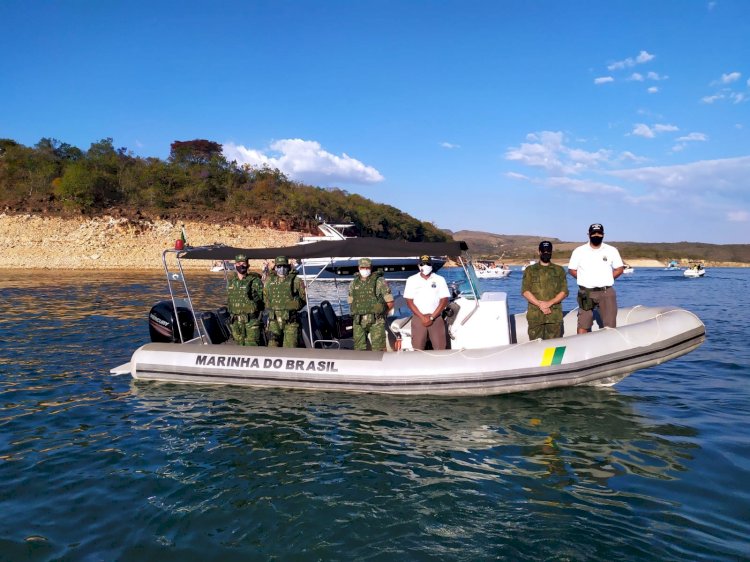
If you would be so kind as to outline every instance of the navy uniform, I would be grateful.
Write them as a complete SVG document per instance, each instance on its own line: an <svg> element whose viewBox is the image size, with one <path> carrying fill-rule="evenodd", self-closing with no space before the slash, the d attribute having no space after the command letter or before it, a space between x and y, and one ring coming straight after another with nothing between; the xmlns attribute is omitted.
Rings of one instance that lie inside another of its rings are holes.
<svg viewBox="0 0 750 562"><path fill-rule="evenodd" d="M348 300L353 320L354 350L366 350L368 334L371 342L371 349L375 351L386 351L385 319L387 312L393 305L393 297L390 288L384 278L381 270L372 274L372 261L368 258L361 258L358 264L359 268L350 285Z"/></svg>
<svg viewBox="0 0 750 562"><path fill-rule="evenodd" d="M230 313L230 331L235 342L239 345L256 346L260 345L261 325L259 317L264 307L263 296L263 284L259 274L248 271L248 260L244 254L238 254L235 258L235 269L237 273L231 276L227 283L228 309Z"/></svg>
<svg viewBox="0 0 750 562"><path fill-rule="evenodd" d="M297 313L306 305L306 295L304 283L291 268L287 257L280 256L275 259L274 271L270 273L264 286L264 300L266 309L268 313L269 347L297 347L300 336L300 325Z"/></svg>
<svg viewBox="0 0 750 562"><path fill-rule="evenodd" d="M527 311L528 335L530 340L540 339L550 339L561 337L563 332L562 328L563 316L561 301L568 295L568 290L565 270L561 266L551 263L553 245L548 241L544 241L539 244L539 251L540 261L524 269L521 292L529 302Z"/></svg>

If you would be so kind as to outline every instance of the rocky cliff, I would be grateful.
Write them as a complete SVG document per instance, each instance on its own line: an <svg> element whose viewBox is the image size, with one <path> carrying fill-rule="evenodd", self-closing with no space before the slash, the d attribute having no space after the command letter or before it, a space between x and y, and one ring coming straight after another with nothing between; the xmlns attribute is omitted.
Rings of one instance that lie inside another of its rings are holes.
<svg viewBox="0 0 750 562"><path fill-rule="evenodd" d="M229 223L216 224L191 221L177 222L165 220L137 219L111 216L64 218L24 214L18 215L0 214L0 268L9 269L46 268L67 269L161 269L161 253L165 249L174 247L175 239L180 238L180 227L184 224L189 243L196 246L218 242L241 247L268 247L294 245L302 234ZM183 264L191 268L206 269L208 264L201 262Z"/></svg>

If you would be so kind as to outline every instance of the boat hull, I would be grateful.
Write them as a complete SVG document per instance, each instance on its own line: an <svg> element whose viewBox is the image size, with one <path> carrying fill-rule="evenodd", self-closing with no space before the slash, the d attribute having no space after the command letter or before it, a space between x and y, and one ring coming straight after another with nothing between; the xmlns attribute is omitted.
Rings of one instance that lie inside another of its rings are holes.
<svg viewBox="0 0 750 562"><path fill-rule="evenodd" d="M512 271L508 269L495 268L483 270L475 269L475 272L478 279L501 279L509 277Z"/></svg>
<svg viewBox="0 0 750 562"><path fill-rule="evenodd" d="M700 320L690 312L678 308L632 307L618 312L618 328L548 340L524 341L525 315L516 315L513 323L520 334L518 343L490 348L435 351L363 352L347 350L315 349L254 348L231 345L173 344L146 344L134 353L130 362L112 372L129 372L134 379L179 383L220 384L312 390L424 395L491 395L577 385L610 385L635 371L653 366L688 353L704 341L705 329Z"/></svg>

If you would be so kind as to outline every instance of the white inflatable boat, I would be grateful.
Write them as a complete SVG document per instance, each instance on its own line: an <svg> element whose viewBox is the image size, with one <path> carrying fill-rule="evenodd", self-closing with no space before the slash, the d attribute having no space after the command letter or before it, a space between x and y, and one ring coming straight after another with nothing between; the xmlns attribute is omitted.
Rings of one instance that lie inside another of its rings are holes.
<svg viewBox="0 0 750 562"><path fill-rule="evenodd" d="M180 383L223 384L310 390L442 395L490 395L576 385L612 385L634 371L654 366L692 351L705 340L705 326L693 313L679 308L637 306L618 310L617 329L595 329L588 334L576 335L576 310L566 314L562 339L528 341L525 314L509 314L505 292L477 293L478 284L470 262L463 259L464 243L413 244L379 240L376 247L328 248L329 255L445 255L455 257L466 271L469 289L459 293L455 284L447 322L451 349L440 351L421 351L411 349L410 316L401 298L388 321L389 352L352 351L346 316L337 315L327 300L311 307L302 314L304 347L292 349L236 346L229 339L221 310L197 313L185 286L185 297L176 296L173 285L185 284L180 259L229 259L240 250L252 258L267 259L278 254L299 258L315 256L297 255L289 248L250 250L218 246L166 252L163 259L173 300L160 303L150 311L153 342L137 349L129 362L111 370L115 374L130 374L134 379ZM179 272L169 271L167 254L176 254ZM352 245L368 239L353 239L341 243Z"/></svg>

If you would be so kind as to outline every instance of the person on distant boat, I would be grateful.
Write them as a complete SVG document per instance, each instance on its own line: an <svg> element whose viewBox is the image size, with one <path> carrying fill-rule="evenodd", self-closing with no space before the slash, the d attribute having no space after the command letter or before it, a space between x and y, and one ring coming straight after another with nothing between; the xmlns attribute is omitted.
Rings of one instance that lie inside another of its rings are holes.
<svg viewBox="0 0 750 562"><path fill-rule="evenodd" d="M613 246L603 243L604 233L603 225L599 223L590 224L588 232L590 242L574 249L569 262L568 271L578 282L578 307L577 334L587 333L593 325L593 310L598 308L604 327L616 327L617 311L617 302L614 281L624 272L624 265L618 250Z"/></svg>
<svg viewBox="0 0 750 562"><path fill-rule="evenodd" d="M445 324L442 317L442 312L448 305L450 294L447 284L444 278L432 272L432 261L429 255L422 255L418 263L420 273L410 276L407 280L403 295L407 305L414 315L411 324L411 334L412 348L420 350L425 350L428 337L434 350L443 350L447 348L447 337Z"/></svg>
<svg viewBox="0 0 750 562"><path fill-rule="evenodd" d="M300 336L300 325L297 313L306 305L306 294L304 284L291 268L288 258L284 256L278 256L274 263L274 270L270 275L264 286L264 300L268 315L269 347L297 347Z"/></svg>
<svg viewBox="0 0 750 562"><path fill-rule="evenodd" d="M544 339L542 340L557 338L563 336L563 315L561 302L568 296L568 289L565 270L560 266L551 262L553 247L552 243L548 241L543 241L538 245L539 257L539 262L529 266L524 270L521 291L523 296L528 301L527 316L529 340Z"/></svg>
<svg viewBox="0 0 750 562"><path fill-rule="evenodd" d="M368 258L361 258L358 263L358 272L354 276L349 288L348 300L353 320L353 337L355 350L366 350L368 334L370 338L371 347L372 351L386 351L385 319L387 312L393 308L394 302L391 290L383 276L383 271L372 272L372 261Z"/></svg>
<svg viewBox="0 0 750 562"><path fill-rule="evenodd" d="M263 286L260 274L248 271L248 260L246 254L237 254L235 258L235 268L236 274L230 275L227 286L228 302L228 308L230 315L230 331L234 340L238 345L253 346L260 346L261 326L259 316L264 307Z"/></svg>

